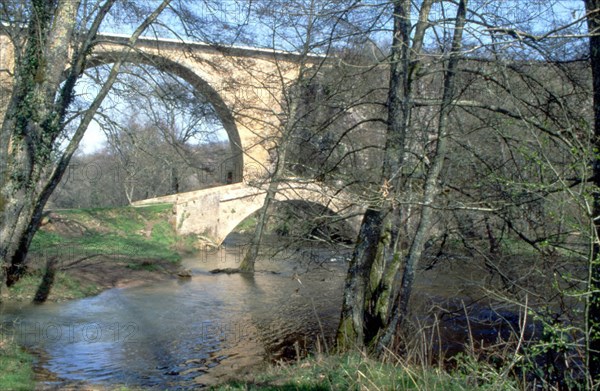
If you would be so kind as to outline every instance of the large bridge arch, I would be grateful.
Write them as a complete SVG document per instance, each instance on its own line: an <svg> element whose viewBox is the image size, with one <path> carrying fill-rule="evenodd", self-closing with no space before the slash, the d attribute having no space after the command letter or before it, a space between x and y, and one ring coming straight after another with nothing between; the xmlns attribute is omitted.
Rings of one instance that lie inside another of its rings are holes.
<svg viewBox="0 0 600 391"><path fill-rule="evenodd" d="M279 134L281 123L281 99L286 88L295 80L299 70L297 54L255 48L213 45L199 42L186 42L178 40L140 37L132 48L129 43L129 37L111 34L102 34L90 58L90 64L106 63L120 58L129 63L138 63L152 66L182 78L188 82L210 101L220 118L228 134L234 158L228 165L234 167L234 174L239 180L265 176L269 172L270 162L269 152Z"/></svg>
<svg viewBox="0 0 600 391"><path fill-rule="evenodd" d="M234 150L234 161L230 163L240 178L265 177L271 165L269 151L275 144L280 132L283 92L298 76L300 54L267 49L233 46L221 46L204 43L152 37L139 37L132 46L129 36L116 34L99 34L86 65L90 67L104 63L114 62L118 58L122 58L127 62L151 65L180 77L189 82L210 101L220 117ZM7 35L0 32L0 88L12 88L12 78L14 67L14 54L12 43ZM0 94L0 120L3 116L8 94ZM321 57L313 56L308 59L320 61Z"/></svg>
<svg viewBox="0 0 600 391"><path fill-rule="evenodd" d="M205 97L215 110L228 136L231 149L231 157L226 163L233 173L233 181L238 182L242 181L244 163L243 152L243 145L237 125L232 112L216 89L198 73L190 69L185 65L164 57L154 54L133 51L126 56L125 63L136 65L147 65L169 74L174 75L179 77L188 83L199 93ZM123 58L123 51L108 50L95 52L93 57L86 63L86 68L92 68L113 63Z"/></svg>

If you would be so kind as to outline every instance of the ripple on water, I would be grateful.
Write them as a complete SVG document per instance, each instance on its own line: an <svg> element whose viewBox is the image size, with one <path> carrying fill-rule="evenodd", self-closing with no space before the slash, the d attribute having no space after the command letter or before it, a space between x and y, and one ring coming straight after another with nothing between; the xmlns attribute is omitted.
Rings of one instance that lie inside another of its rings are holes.
<svg viewBox="0 0 600 391"><path fill-rule="evenodd" d="M290 356L286 346L298 341L314 339L320 331L319 319L328 333L333 330L327 316L339 313L344 272L320 270L300 274L300 282L293 275L299 271L298 263L266 262L267 269L281 273L259 272L252 277L238 274L211 275L208 270L215 267L229 267L223 262L235 258L231 251L224 256L218 253L213 259L186 260L185 266L194 272L191 280L174 280L127 288L112 289L97 296L65 303L3 308L5 322L21 321L14 333L20 334L22 344L47 352L42 365L67 382L85 381L94 383L139 385L145 387L181 389L194 389L200 383L209 384L225 377L242 368L259 364L266 358Z"/></svg>

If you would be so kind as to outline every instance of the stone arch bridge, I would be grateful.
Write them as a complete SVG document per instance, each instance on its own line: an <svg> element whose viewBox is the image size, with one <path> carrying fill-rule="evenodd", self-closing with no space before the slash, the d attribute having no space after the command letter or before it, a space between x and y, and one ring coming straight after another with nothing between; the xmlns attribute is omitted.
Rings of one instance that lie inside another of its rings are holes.
<svg viewBox="0 0 600 391"><path fill-rule="evenodd" d="M262 207L266 196L266 190L264 186L252 186L242 182L234 184L143 200L134 202L133 206L142 206L165 203L173 204L173 223L178 234L194 234L203 236L219 246L226 237L239 223ZM299 201L318 204L335 213L338 218L346 220L351 228L357 233L362 215L360 207L356 206L348 196L342 192L336 192L323 186L310 182L303 182L290 180L279 184L279 188L275 198L278 202Z"/></svg>
<svg viewBox="0 0 600 391"><path fill-rule="evenodd" d="M271 165L269 152L277 143L281 127L282 100L285 90L292 85L298 74L300 60L307 64L323 60L318 56L302 57L294 53L258 48L231 46L218 46L204 43L151 37L140 37L131 49L128 45L129 36L100 33L88 63L88 68L112 63L121 58L128 63L148 65L177 76L189 83L212 104L228 135L231 148L231 158L221 164L220 173L232 184L213 188L138 201L136 206L160 203L172 203L177 231L181 234L200 234L219 244L236 225L263 205L265 194L264 186L248 186L246 182L257 182L267 177ZM315 183L302 183L296 180L289 180L280 184L276 199L280 201L297 200L321 204L340 216L350 216L355 227L359 225L360 214L347 198ZM9 37L0 33L0 123L10 95L14 65L14 50Z"/></svg>

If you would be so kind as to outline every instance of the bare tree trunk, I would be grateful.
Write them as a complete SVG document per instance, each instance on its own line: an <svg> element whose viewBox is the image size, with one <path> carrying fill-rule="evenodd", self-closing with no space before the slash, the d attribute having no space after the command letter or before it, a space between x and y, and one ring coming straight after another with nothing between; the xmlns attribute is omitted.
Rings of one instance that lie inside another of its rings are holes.
<svg viewBox="0 0 600 391"><path fill-rule="evenodd" d="M466 19L467 0L461 0L458 7L450 56L444 79L444 88L438 125L436 149L432 164L428 172L426 180L423 203L418 227L411 245L409 253L404 264L401 287L395 300L389 322L379 342L377 349L381 354L383 347L390 344L398 326L404 326L407 317L409 301L411 297L417 263L421 258L431 225L431 219L433 211L432 205L435 200L438 190L438 181L447 154L448 142L448 129L447 124L449 115L453 108L452 103L454 98L455 78L461 53L463 31Z"/></svg>
<svg viewBox="0 0 600 391"><path fill-rule="evenodd" d="M340 322L337 332L336 341L338 350L363 349L365 344L365 299L372 265L375 260L382 229L384 216L381 210L369 209L365 213L363 219L346 278Z"/></svg>
<svg viewBox="0 0 600 391"><path fill-rule="evenodd" d="M394 32L390 60L390 80L388 96L388 113L387 134L382 172L381 199L380 205L372 205L365 213L346 279L340 323L338 327L336 340L339 350L354 348L362 349L373 343L388 320L390 298L394 290L393 280L401 263L401 257L398 253L401 215L399 206L394 203L395 196L402 186L402 176L401 169L404 159L406 144L406 135L409 130L412 107L412 87L421 61L418 57L421 51L422 45L432 1L426 0L422 2L411 48L411 2L407 0L394 1L393 19L394 23Z"/></svg>
<svg viewBox="0 0 600 391"><path fill-rule="evenodd" d="M7 163L0 187L4 202L0 224L0 256L2 260L1 277L10 285L17 281L22 274L27 251L38 228L44 206L60 181L88 126L117 77L123 58L116 61L107 80L96 98L84 115L69 144L57 159L54 155L57 141L64 131L66 113L72 99L75 83L83 71L87 57L93 46L93 40L102 21L116 0L107 0L100 9L81 45L71 56L69 52L80 2L71 0L49 2L40 0L32 3L32 17L24 50L15 68L15 80L11 101L4 117L1 141L8 143L1 146ZM140 24L129 41L131 46L172 0L165 0ZM63 84L63 72L70 64L70 70Z"/></svg>
<svg viewBox="0 0 600 391"><path fill-rule="evenodd" d="M295 85L291 85L285 100L287 101L287 117L281 133L280 142L276 152L276 162L274 171L270 176L264 203L260 211L260 217L248 250L245 255L239 267L240 271L247 272L254 272L256 259L257 259L262 239L268 218L268 214L269 208L275 199L281 178L285 171L286 157L291 138L296 126L300 95L299 89L303 87L303 83L307 66L306 60L310 53L313 25L314 21L312 13L308 13L307 34L304 41L301 60L299 66L298 77L295 81ZM285 80L282 76L281 81L283 87ZM315 3L311 3L310 9L313 9Z"/></svg>
<svg viewBox="0 0 600 391"><path fill-rule="evenodd" d="M285 163L285 158L287 146L286 137L285 133L277 155L277 160L274 171L268 179L269 181L263 205L260 210L257 225L250 243L249 248L244 257L239 267L240 271L247 272L254 272L255 268L255 263L258 257L259 251L266 226L268 218L268 214L269 208L275 199L278 190L280 174L283 170Z"/></svg>
<svg viewBox="0 0 600 391"><path fill-rule="evenodd" d="M11 259L13 262L4 262L5 267L1 267L2 278L2 282L6 281L7 286L11 286L22 275L23 271L22 265L26 255L28 246L35 232L34 224L39 224L40 216L35 217L33 206L36 202L35 198L32 194L28 195L21 192L22 196L18 202L9 202L5 207L3 214L2 227L0 245L0 253L3 259ZM9 181L5 186L8 187L12 185Z"/></svg>
<svg viewBox="0 0 600 391"><path fill-rule="evenodd" d="M282 132L281 140L276 153L276 160L273 173L267 179L269 182L266 192L265 199L259 213L259 219L248 249L239 267L240 271L247 272L254 272L255 266L268 218L269 208L274 201L276 196L281 178L285 170L286 156L289 143L297 110L298 101L295 92L290 92L291 96L289 100L290 104L287 121ZM292 89L297 88L293 85Z"/></svg>
<svg viewBox="0 0 600 391"><path fill-rule="evenodd" d="M41 216L41 211L38 205L43 199L43 184L49 178L44 169L52 164L50 160L51 145L60 127L60 116L53 110L54 94L60 85L61 75L68 62L68 47L75 24L79 1L72 1L55 5L49 2L34 2L32 6L34 12L28 28L28 37L22 58L16 58L15 83L11 100L7 109L2 127L2 141L6 140L8 144L2 146L6 161L4 176L0 190L6 202L3 209L0 224L0 256L3 262L2 273L6 273L6 282L10 286L22 275L22 265L33 236L38 227Z"/></svg>
<svg viewBox="0 0 600 391"><path fill-rule="evenodd" d="M411 48L404 51L403 66L393 72L403 72L396 77L402 85L391 85L390 92L392 94L390 102L396 102L396 105L390 103L391 117L391 125L388 131L392 136L389 153L386 147L387 158L393 163L388 165L389 176L392 187L393 201L391 214L385 222L380 241L380 246L370 276L370 287L365 308L366 327L369 331L366 336L365 341L370 350L375 350L386 324L388 324L394 298L398 290L396 282L399 269L405 265L405 255L399 247L401 243L401 235L406 233L399 227L402 223L402 209L396 202L400 196L400 189L405 187L404 179L400 170L405 160L405 137L411 130L411 120L413 105L413 85L418 79L418 72L422 64L421 53L426 30L429 25L428 20L433 1L425 0L421 4ZM402 19L400 29L407 49L410 44L409 38L411 27L409 23ZM409 9L405 7L406 13L410 15ZM398 115L397 110L401 110L402 114Z"/></svg>
<svg viewBox="0 0 600 391"><path fill-rule="evenodd" d="M586 359L590 377L592 382L600 381L600 242L600 155L598 151L600 147L600 0L585 0L587 15L588 28L590 36L590 55L593 84L593 110L594 116L593 147L595 151L593 166L593 182L594 186L592 214L595 234L590 260L588 280L588 291L586 307Z"/></svg>

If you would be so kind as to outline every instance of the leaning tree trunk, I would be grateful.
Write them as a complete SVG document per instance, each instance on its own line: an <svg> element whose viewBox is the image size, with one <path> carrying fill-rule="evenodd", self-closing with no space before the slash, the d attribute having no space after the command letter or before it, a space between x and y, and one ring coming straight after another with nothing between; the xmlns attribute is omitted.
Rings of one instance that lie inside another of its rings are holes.
<svg viewBox="0 0 600 391"><path fill-rule="evenodd" d="M365 212L357 240L349 266L345 283L340 322L337 331L336 341L337 349L341 351L356 349L363 350L365 343L365 298L369 281L371 268L376 256L384 218L384 213L380 210L370 208Z"/></svg>
<svg viewBox="0 0 600 391"><path fill-rule="evenodd" d="M16 187L12 181L5 181L3 185L2 191L8 201L5 205L2 212L3 216L0 226L0 255L4 262L1 273L2 282L6 281L7 286L11 286L22 275L23 269L23 264L29 246L36 229L34 227L39 224L39 217L36 218L34 210L37 203L37 197L25 187L10 191Z"/></svg>
<svg viewBox="0 0 600 391"><path fill-rule="evenodd" d="M284 126L283 133L276 157L276 161L273 173L266 179L269 181L266 192L264 202L259 213L259 218L252 238L248 249L240 265L239 270L245 272L255 272L255 264L258 257L259 251L268 220L268 213L278 191L279 182L285 168L286 156L291 129L288 129L288 126ZM295 115L295 105L297 104L294 99L290 113L290 117L288 124L292 122L291 114Z"/></svg>
<svg viewBox="0 0 600 391"><path fill-rule="evenodd" d="M239 270L243 272L247 272L251 273L255 271L255 264L259 254L259 250L261 245L263 236L265 231L268 219L268 212L271 205L275 198L278 188L277 174L278 168L276 168L274 173L269 179L269 183L266 192L264 202L259 213L259 218L252 238L248 249L240 265Z"/></svg>
<svg viewBox="0 0 600 391"><path fill-rule="evenodd" d="M43 205L47 199L44 195L45 184L52 176L49 169L52 165L52 147L61 130L61 113L55 109L55 99L68 106L72 96L72 91L56 98L69 57L69 48L79 6L79 1L66 1L55 5L50 2L33 2L33 15L28 27L28 37L21 55L16 58L13 92L2 123L2 150L5 160L3 176L0 190L4 202L0 224L0 257L3 261L2 272L8 285L12 285L22 274L24 261L31 241L38 227Z"/></svg>
<svg viewBox="0 0 600 391"><path fill-rule="evenodd" d="M248 249L240 265L239 270L245 272L254 272L255 266L268 218L269 208L275 200L278 190L280 181L285 172L286 158L287 152L295 126L297 118L300 94L299 88L301 88L306 68L306 64L302 61L299 67L298 77L294 85L290 86L289 94L287 98L287 120L283 126L279 145L276 152L276 161L273 173L267 179L269 183L266 191L265 200L259 212L259 219ZM303 57L307 57L310 51L311 28L309 27L303 51ZM285 83L285 79L281 79L282 84Z"/></svg>
<svg viewBox="0 0 600 391"><path fill-rule="evenodd" d="M25 45L16 62L12 95L3 120L0 138L4 172L0 181L0 194L2 201L2 218L0 222L0 258L2 262L0 277L10 286L23 274L25 258L34 235L38 229L44 207L50 196L59 183L89 124L115 81L124 57L115 62L106 81L85 114L64 151L59 152L60 137L64 136L66 113L74 95L75 84L83 72L87 58L93 47L93 42L102 21L116 0L107 0L99 9L90 27L77 43L72 39L80 4L79 0L64 0L56 2L38 0L33 2ZM137 39L168 5L171 0L165 0L140 24L129 40L124 56L128 53Z"/></svg>

